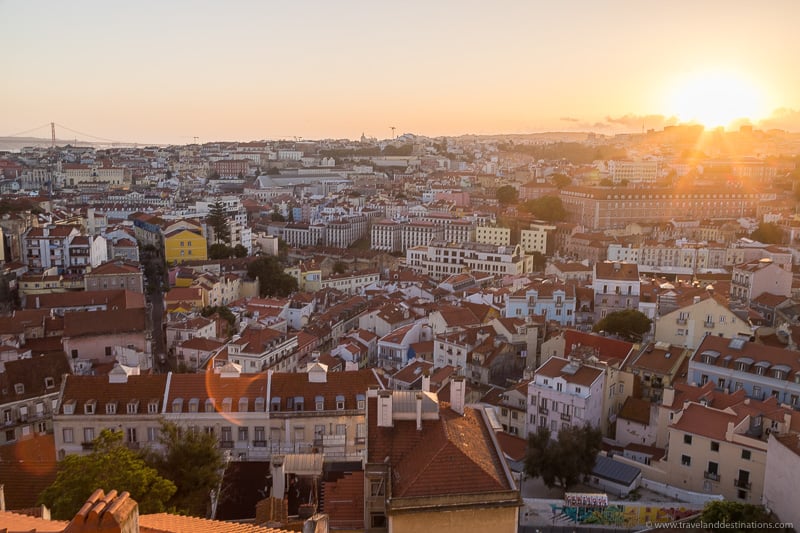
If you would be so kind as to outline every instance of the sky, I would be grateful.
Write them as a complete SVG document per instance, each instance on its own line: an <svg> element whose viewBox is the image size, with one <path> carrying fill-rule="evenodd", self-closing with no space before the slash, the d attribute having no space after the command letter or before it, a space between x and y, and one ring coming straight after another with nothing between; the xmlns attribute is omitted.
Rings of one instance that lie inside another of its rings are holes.
<svg viewBox="0 0 800 533"><path fill-rule="evenodd" d="M607 134L661 128L681 121L734 127L744 119L758 127L800 131L800 38L797 33L800 0L673 0L666 2L631 0L493 0L408 0L401 2L342 0L184 1L0 0L0 137L20 134L49 137L49 123L55 122L58 138L182 144L220 140L359 138L361 134L382 139L408 132L428 136L556 131L594 131Z"/></svg>

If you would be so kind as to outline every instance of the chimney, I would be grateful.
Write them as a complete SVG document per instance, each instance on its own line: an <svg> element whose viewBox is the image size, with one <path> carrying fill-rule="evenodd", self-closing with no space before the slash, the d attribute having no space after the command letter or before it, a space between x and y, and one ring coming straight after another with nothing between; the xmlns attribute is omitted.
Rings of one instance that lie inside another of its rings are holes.
<svg viewBox="0 0 800 533"><path fill-rule="evenodd" d="M416 428L419 432L422 428L422 406L423 394L422 392L418 392L415 399L416 401Z"/></svg>
<svg viewBox="0 0 800 533"><path fill-rule="evenodd" d="M429 373L426 369L425 371L423 371L421 388L422 392L429 392L431 391L430 386L430 377Z"/></svg>
<svg viewBox="0 0 800 533"><path fill-rule="evenodd" d="M392 392L387 390L382 390L378 392L378 402L377 423L378 427L393 427L393 419Z"/></svg>
<svg viewBox="0 0 800 533"><path fill-rule="evenodd" d="M696 304L700 302L701 301L701 297L698 295L693 297L693 304Z"/></svg>
<svg viewBox="0 0 800 533"><path fill-rule="evenodd" d="M134 533L139 531L138 522L139 515L137 502L131 498L128 491L118 495L116 490L112 490L106 495L102 489L97 489L89 498L65 529L63 533L78 533L102 531L108 533Z"/></svg>
<svg viewBox="0 0 800 533"><path fill-rule="evenodd" d="M451 409L461 415L464 415L465 397L465 380L463 376L456 376L451 380L450 403Z"/></svg>

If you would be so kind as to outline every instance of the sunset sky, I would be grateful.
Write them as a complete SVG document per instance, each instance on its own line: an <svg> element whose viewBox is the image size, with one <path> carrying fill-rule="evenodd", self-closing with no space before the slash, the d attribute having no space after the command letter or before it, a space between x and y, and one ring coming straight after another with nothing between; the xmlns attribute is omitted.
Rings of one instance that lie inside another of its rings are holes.
<svg viewBox="0 0 800 533"><path fill-rule="evenodd" d="M74 1L0 0L0 136L20 134L47 137L50 129L34 129L52 122L101 138L129 142L186 144L194 141L294 138L357 138L363 133L380 138L407 132L432 136L471 133L518 133L587 130L608 133L656 128L677 122L698 121L713 127L744 116L757 126L800 131L800 35L800 1L676 0L668 2L595 0L521 1L410 0L399 2L334 0L252 1ZM58 128L58 138L86 138Z"/></svg>

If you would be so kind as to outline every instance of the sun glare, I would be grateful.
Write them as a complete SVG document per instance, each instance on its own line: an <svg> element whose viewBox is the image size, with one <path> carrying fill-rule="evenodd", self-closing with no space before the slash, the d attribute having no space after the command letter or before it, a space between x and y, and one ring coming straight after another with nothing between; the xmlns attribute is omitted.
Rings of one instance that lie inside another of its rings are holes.
<svg viewBox="0 0 800 533"><path fill-rule="evenodd" d="M679 83L673 92L670 104L670 112L678 117L683 122L697 122L709 128L726 127L739 120L748 119L754 123L765 116L763 97L758 89L746 80L733 74L717 72L695 74Z"/></svg>

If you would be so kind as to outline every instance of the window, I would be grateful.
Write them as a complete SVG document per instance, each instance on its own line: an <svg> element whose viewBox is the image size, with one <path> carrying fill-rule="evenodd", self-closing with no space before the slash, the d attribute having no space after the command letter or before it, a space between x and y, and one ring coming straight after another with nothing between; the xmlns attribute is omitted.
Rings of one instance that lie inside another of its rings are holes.
<svg viewBox="0 0 800 533"><path fill-rule="evenodd" d="M710 443L710 447L711 451L719 452L719 442L713 441Z"/></svg>
<svg viewBox="0 0 800 533"><path fill-rule="evenodd" d="M158 427L148 427L147 430L147 441L150 442L154 442L158 441L160 431Z"/></svg>
<svg viewBox="0 0 800 533"><path fill-rule="evenodd" d="M50 377L46 377L44 380L45 384L45 388L48 389L54 388L55 384L54 378Z"/></svg>
<svg viewBox="0 0 800 533"><path fill-rule="evenodd" d="M248 440L248 427L240 426L238 429L238 440L244 442Z"/></svg>
<svg viewBox="0 0 800 533"><path fill-rule="evenodd" d="M135 427L131 427L126 429L127 442L131 443L135 443L138 442L137 437L137 431Z"/></svg>
<svg viewBox="0 0 800 533"><path fill-rule="evenodd" d="M691 466L691 457L687 455L682 455L681 458L681 464L684 466Z"/></svg>
<svg viewBox="0 0 800 533"><path fill-rule="evenodd" d="M336 409L339 410L344 410L345 408L345 400L343 395L337 395L336 398Z"/></svg>
<svg viewBox="0 0 800 533"><path fill-rule="evenodd" d="M265 428L262 426L256 426L254 429L254 440L257 441L265 441Z"/></svg>
<svg viewBox="0 0 800 533"><path fill-rule="evenodd" d="M73 443L74 439L73 428L63 428L62 430L63 442L66 443Z"/></svg>
<svg viewBox="0 0 800 533"><path fill-rule="evenodd" d="M315 400L315 407L317 411L321 411L324 410L324 397L322 396L317 396Z"/></svg>
<svg viewBox="0 0 800 533"><path fill-rule="evenodd" d="M116 414L116 403L114 402L110 402L106 404L106 414Z"/></svg>
<svg viewBox="0 0 800 533"><path fill-rule="evenodd" d="M580 394L581 392L581 387L575 387L575 392L576 394Z"/></svg>
<svg viewBox="0 0 800 533"><path fill-rule="evenodd" d="M111 346L106 346L105 349L105 355L107 356L111 356L112 354L112 350Z"/></svg>
<svg viewBox="0 0 800 533"><path fill-rule="evenodd" d="M749 450L742 450L741 453L741 458L744 460L750 460L751 458L751 451Z"/></svg>
<svg viewBox="0 0 800 533"><path fill-rule="evenodd" d="M365 396L362 394L358 394L357 397L357 409L361 410L365 409Z"/></svg>
<svg viewBox="0 0 800 533"><path fill-rule="evenodd" d="M691 445L692 443L692 435L686 434L684 434L683 440L685 445L686 444Z"/></svg>
<svg viewBox="0 0 800 533"><path fill-rule="evenodd" d="M15 393L18 394L24 394L25 390L24 384L20 383L16 383L14 386Z"/></svg>
<svg viewBox="0 0 800 533"><path fill-rule="evenodd" d="M95 404L94 400L90 400L85 403L84 410L85 414L94 414L95 410Z"/></svg>
<svg viewBox="0 0 800 533"><path fill-rule="evenodd" d="M221 435L220 440L224 442L231 442L232 440L232 428L229 426L223 426L221 429Z"/></svg>
<svg viewBox="0 0 800 533"><path fill-rule="evenodd" d="M127 404L127 414L136 414L138 411L138 401L132 401Z"/></svg>
<svg viewBox="0 0 800 533"><path fill-rule="evenodd" d="M94 429L93 427L87 427L83 429L84 436L83 437L83 442L87 443L91 443L93 442L95 438L95 434Z"/></svg>
<svg viewBox="0 0 800 533"><path fill-rule="evenodd" d="M148 413L151 414L157 414L158 412L158 401L151 401L148 405Z"/></svg>

